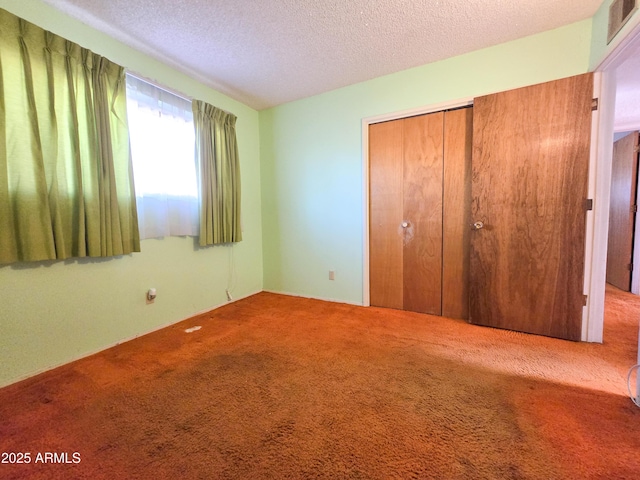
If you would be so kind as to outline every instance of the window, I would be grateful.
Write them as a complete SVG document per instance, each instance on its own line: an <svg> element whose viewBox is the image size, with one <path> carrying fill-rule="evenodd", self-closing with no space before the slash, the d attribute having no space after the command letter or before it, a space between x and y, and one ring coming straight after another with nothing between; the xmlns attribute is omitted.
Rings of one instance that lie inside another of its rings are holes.
<svg viewBox="0 0 640 480"><path fill-rule="evenodd" d="M184 235L197 236L199 231L198 208L198 189L196 169L194 124L191 101L180 97L138 78L127 74L127 104L129 127L140 235L140 239Z"/></svg>

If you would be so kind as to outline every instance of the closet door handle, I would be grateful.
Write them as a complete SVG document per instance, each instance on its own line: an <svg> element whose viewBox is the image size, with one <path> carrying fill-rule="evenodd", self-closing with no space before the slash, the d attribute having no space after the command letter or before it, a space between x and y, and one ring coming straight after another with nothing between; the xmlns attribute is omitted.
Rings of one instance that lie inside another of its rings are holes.
<svg viewBox="0 0 640 480"><path fill-rule="evenodd" d="M472 225L472 229L475 230L479 230L483 228L484 228L484 223L481 221L477 221Z"/></svg>
<svg viewBox="0 0 640 480"><path fill-rule="evenodd" d="M409 226L409 222L405 221L404 220L401 224L402 229L403 228L407 228Z"/></svg>

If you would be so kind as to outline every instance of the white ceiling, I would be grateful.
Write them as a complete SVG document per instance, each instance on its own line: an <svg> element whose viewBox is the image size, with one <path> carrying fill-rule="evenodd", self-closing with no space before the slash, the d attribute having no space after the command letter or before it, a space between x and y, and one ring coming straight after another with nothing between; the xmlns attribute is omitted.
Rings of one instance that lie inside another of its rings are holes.
<svg viewBox="0 0 640 480"><path fill-rule="evenodd" d="M49 4L93 27L184 72L223 93L257 109L273 106L406 69L566 25L592 16L604 0L258 0L43 0Z"/></svg>

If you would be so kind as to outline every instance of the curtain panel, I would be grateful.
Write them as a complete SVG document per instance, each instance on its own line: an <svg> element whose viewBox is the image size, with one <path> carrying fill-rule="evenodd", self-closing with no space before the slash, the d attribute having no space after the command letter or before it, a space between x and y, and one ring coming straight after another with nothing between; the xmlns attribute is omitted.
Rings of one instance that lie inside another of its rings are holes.
<svg viewBox="0 0 640 480"><path fill-rule="evenodd" d="M235 116L202 101L193 100L192 104L196 137L196 156L198 163L200 207L200 233L199 240L200 246L238 242L242 240L240 209L241 192L240 185L240 170L235 128L236 120Z"/></svg>
<svg viewBox="0 0 640 480"><path fill-rule="evenodd" d="M120 255L140 250L127 122L124 69L105 58L0 9L0 263L62 259L73 257L100 257Z"/></svg>

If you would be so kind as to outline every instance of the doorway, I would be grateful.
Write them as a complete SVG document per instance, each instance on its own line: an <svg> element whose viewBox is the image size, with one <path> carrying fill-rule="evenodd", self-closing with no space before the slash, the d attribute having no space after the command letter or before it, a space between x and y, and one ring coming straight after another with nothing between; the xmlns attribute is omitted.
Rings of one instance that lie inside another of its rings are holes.
<svg viewBox="0 0 640 480"><path fill-rule="evenodd" d="M638 280L638 265L634 263L635 237L637 208L638 158L639 134L636 130L632 132L616 133L614 137L612 163L612 174L610 204L606 282L623 291L638 294L637 288L640 284Z"/></svg>
<svg viewBox="0 0 640 480"><path fill-rule="evenodd" d="M630 342L638 345L638 324L640 300L640 227L640 222L636 222L632 227L626 226L631 232L620 232L621 226L613 226L617 219L610 217L607 256L607 283L605 290L603 341L607 341L608 333L621 328L625 329ZM635 31L630 34L620 47L609 56L600 69L612 78L616 97L613 118L613 136L610 143L611 151L616 140L632 139L628 136L640 130L640 28L636 27ZM617 280L609 274L609 265L614 257L625 266L630 277L629 287L625 289L628 279ZM621 195L620 186L625 184L615 180L615 165L612 161L613 171L613 180L611 186L611 195L612 207L615 197ZM627 260L629 247L620 251L620 241L614 238L615 233L622 235L624 241L629 242L633 252L631 260ZM637 173L629 172L623 180L632 180L637 178ZM612 227L618 232L611 232ZM634 202L637 206L637 195ZM628 236L632 236L631 242Z"/></svg>

